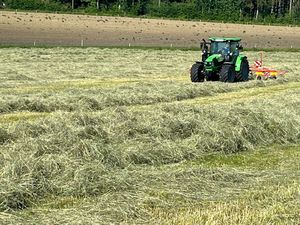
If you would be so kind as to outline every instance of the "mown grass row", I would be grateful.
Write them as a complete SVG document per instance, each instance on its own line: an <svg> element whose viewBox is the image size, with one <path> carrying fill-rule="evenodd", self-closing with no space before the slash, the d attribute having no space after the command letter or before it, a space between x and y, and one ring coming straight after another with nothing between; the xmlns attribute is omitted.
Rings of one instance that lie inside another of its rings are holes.
<svg viewBox="0 0 300 225"><path fill-rule="evenodd" d="M35 98L22 98L14 96L15 100L9 99L3 100L0 108L3 114L0 117L0 123L9 123L24 120L31 120L49 115L49 113L53 113L61 111L70 112L81 111L90 112L102 110L109 107L126 106L132 108L147 109L158 106L165 103L171 104L175 102L185 104L211 104L223 102L229 102L237 100L241 102L257 98L264 98L266 92L270 95L284 94L288 91L296 90L299 86L299 82L288 82L288 80L278 80L280 81L260 82L262 81L240 84L230 84L230 85L215 83L200 85L192 85L188 89L188 85L183 90L182 85L176 89L181 91L178 95L174 94L169 95L159 94L154 95L149 91L137 91L130 87L130 93L126 88L123 94L99 91L93 95L89 94L78 96L51 97L44 99L35 95ZM155 89L159 92L173 91L170 84L168 89ZM147 90L142 87L137 87L141 90ZM132 91L137 94L132 95Z"/></svg>
<svg viewBox="0 0 300 225"><path fill-rule="evenodd" d="M45 224L54 223L77 224L106 224L110 223L133 224L210 224L231 224L234 220L235 224L259 224L263 223L298 224L300 220L298 214L299 174L299 147L282 147L278 146L257 151L226 156L226 161L219 157L205 158L195 161L157 167L141 166L132 166L122 170L115 171L111 179L116 183L123 179L122 185L128 184L118 191L111 191L104 194L90 197L62 196L49 196L37 202L27 209L14 212L0 212L0 217L3 224ZM253 165L230 163L231 160L236 162L238 157L250 161ZM102 179L93 181L103 183ZM218 165L212 166L217 161ZM261 164L257 169L256 164Z"/></svg>
<svg viewBox="0 0 300 225"><path fill-rule="evenodd" d="M283 84L293 79L266 82L258 81L252 81L247 83L239 84L205 83L207 84L187 84L165 81L162 82L137 84L128 86L123 86L115 88L98 88L94 86L90 89L71 89L61 92L48 90L45 94L43 91L32 94L18 94L18 93L6 95L0 100L0 113L8 113L21 111L40 112L45 112L66 111L70 112L75 111L89 111L102 110L108 107L139 105L147 105L166 102L180 101L185 100L208 96L213 96L222 93L232 92L241 90L245 90L244 93L246 97L248 95L246 90L255 89L257 87L265 87L277 85L279 90L281 85L285 88Z"/></svg>
<svg viewBox="0 0 300 225"><path fill-rule="evenodd" d="M230 153L248 150L260 145L298 143L300 135L299 100L299 92L291 92L288 99L284 96L278 95L268 99L235 104L197 105L162 104L161 106L143 111L138 109L112 108L93 113L80 112L72 114L59 113L37 121L12 124L1 129L1 185L2 194L0 200L1 210L20 209L30 206L36 201L49 195L60 196L91 196L100 195L113 191L121 191L135 185L125 180L115 180L112 170L126 168L131 165L160 165L180 162L184 160L191 160L213 152Z"/></svg>
<svg viewBox="0 0 300 225"><path fill-rule="evenodd" d="M107 107L152 104L160 102L170 102L206 96L256 87L274 85L290 81L298 81L297 71L299 66L296 62L299 53L292 53L292 57L282 65L280 53L271 53L272 57L267 59L270 65L289 70L288 76L283 80L266 82L254 81L241 84L224 84L220 83L190 84L188 70L195 59L199 58L200 53L192 51L172 51L164 50L160 51L150 50L145 51L136 49L114 49L116 50L91 48L83 49L56 48L52 49L17 49L1 49L0 57L3 62L3 67L0 73L0 92L2 97L0 101L0 113L9 113L21 111L42 112L86 110L101 110ZM258 53L248 52L250 62L256 57Z"/></svg>

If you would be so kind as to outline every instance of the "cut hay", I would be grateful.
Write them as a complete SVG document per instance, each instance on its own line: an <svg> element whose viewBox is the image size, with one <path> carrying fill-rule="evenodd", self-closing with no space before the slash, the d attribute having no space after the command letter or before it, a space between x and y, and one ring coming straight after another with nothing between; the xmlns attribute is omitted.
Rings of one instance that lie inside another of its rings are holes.
<svg viewBox="0 0 300 225"><path fill-rule="evenodd" d="M286 222L290 218L276 218L276 212L287 211L281 202L297 205L294 184L299 184L299 169L294 161L299 158L296 149L281 162L288 162L284 167L278 163L275 167L241 168L209 164L204 161L216 156L220 157L249 152L257 148L274 145L283 146L292 145L299 146L300 132L300 87L296 72L298 65L294 66L295 61L288 61L286 66L291 72L287 77L273 81L253 81L236 84L211 83L191 84L185 70L195 56L195 52L91 49L12 49L0 49L0 58L6 63L2 71L0 90L2 97L0 101L0 220L2 224L51 224L55 223L76 224L127 224L165 224L186 221L190 214L197 222L207 216L207 210L217 208L225 214L231 212L237 215L237 206L241 204L245 222L250 221L256 210L244 208L248 200L255 206L252 199L237 200L251 189L265 205L269 202L276 207L272 194L265 203L264 196L268 196L267 189L263 192L260 188L269 185L274 189L279 186L283 186L284 199L276 198L283 210L267 211L272 221ZM276 63L280 61L280 53L271 53ZM129 56L134 56L141 67L136 67ZM296 209L289 206L296 222ZM123 67L115 67L114 61L122 62ZM159 54L165 57L155 66ZM83 54L87 59L85 64L81 64ZM44 54L50 55L43 58L37 56ZM28 60L23 57L28 55L33 56ZM193 215L189 209L197 209ZM288 153L279 152L280 157ZM293 53L296 59L300 53ZM209 219L217 217L213 213ZM176 208L181 209L177 215ZM267 217L262 222L268 222Z"/></svg>

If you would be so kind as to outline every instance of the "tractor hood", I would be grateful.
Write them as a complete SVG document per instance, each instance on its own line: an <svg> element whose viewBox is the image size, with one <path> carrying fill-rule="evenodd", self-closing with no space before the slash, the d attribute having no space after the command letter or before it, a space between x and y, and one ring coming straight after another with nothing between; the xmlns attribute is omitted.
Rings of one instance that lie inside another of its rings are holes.
<svg viewBox="0 0 300 225"><path fill-rule="evenodd" d="M217 71L220 66L222 61L224 61L224 57L220 54L214 54L210 56L205 60L204 65L206 71L212 71L210 72Z"/></svg>
<svg viewBox="0 0 300 225"><path fill-rule="evenodd" d="M214 61L220 62L224 60L224 59L221 54L214 54L210 56L205 60L205 64L210 64Z"/></svg>

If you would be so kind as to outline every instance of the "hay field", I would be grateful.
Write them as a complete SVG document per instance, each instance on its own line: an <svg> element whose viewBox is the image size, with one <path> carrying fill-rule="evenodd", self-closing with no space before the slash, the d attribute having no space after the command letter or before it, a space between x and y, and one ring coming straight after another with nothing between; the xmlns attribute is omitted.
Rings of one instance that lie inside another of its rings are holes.
<svg viewBox="0 0 300 225"><path fill-rule="evenodd" d="M200 52L171 50L111 49L85 48L1 48L0 53L1 68L0 76L0 224L211 224L300 224L300 144L300 104L299 52L295 52L283 63L281 52L268 53L265 59L267 65L290 71L284 78L268 81L251 81L243 83L229 84L214 82L195 84L191 83L188 76L189 68L195 59L200 58ZM257 56L257 52L246 52L251 63Z"/></svg>

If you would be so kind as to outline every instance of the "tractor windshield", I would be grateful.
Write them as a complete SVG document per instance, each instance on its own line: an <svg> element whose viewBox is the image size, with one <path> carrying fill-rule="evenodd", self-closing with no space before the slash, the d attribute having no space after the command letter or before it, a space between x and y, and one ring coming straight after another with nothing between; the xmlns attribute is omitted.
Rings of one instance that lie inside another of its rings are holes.
<svg viewBox="0 0 300 225"><path fill-rule="evenodd" d="M220 53L226 48L228 48L230 52L234 52L236 49L238 42L234 41L228 42L220 42L212 41L211 44L211 48L210 50L211 54L216 54Z"/></svg>
<svg viewBox="0 0 300 225"><path fill-rule="evenodd" d="M211 42L211 48L210 50L211 54L216 54L221 52L222 50L223 49L227 47L228 45L227 43L229 42Z"/></svg>

